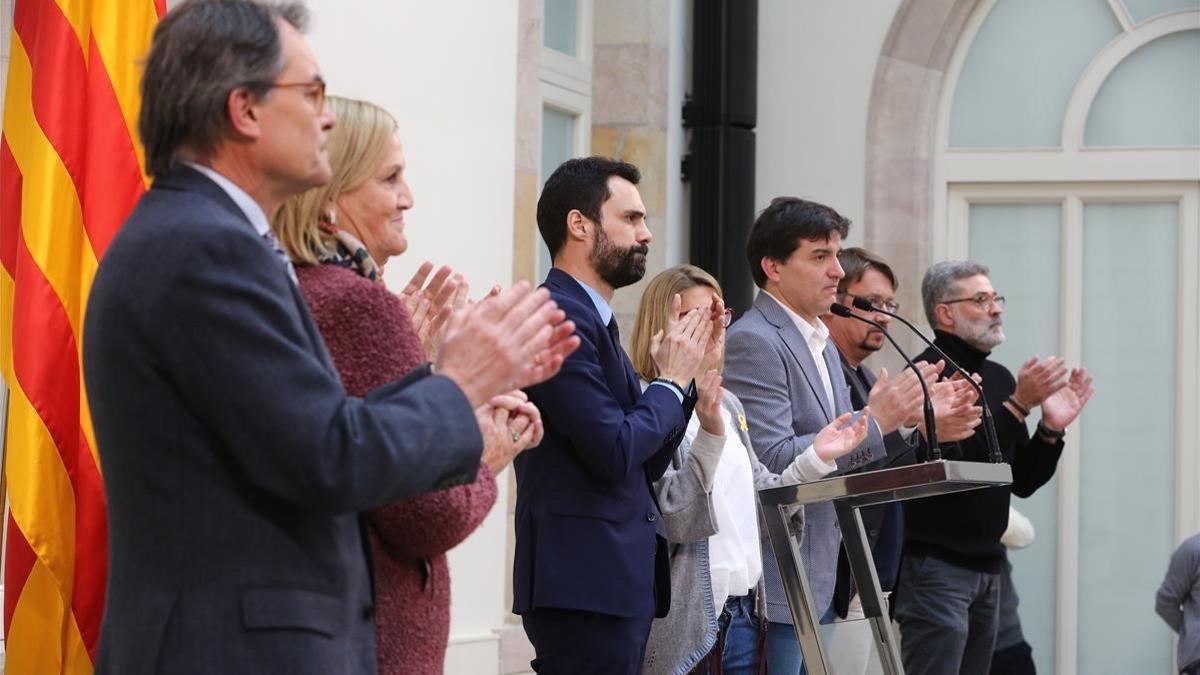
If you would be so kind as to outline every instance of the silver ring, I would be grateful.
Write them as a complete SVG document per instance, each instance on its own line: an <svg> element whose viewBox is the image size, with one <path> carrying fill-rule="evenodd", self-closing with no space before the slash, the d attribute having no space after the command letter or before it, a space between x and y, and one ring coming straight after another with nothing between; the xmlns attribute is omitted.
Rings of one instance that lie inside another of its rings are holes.
<svg viewBox="0 0 1200 675"><path fill-rule="evenodd" d="M512 440L514 443L518 441L520 437L520 433L515 430L511 429L510 430L510 431L512 435Z"/></svg>

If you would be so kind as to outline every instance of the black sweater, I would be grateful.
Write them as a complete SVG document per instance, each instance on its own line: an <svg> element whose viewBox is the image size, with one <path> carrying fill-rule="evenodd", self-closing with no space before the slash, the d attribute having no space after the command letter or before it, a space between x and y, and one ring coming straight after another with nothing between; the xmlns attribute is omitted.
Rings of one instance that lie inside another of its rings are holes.
<svg viewBox="0 0 1200 675"><path fill-rule="evenodd" d="M904 501L906 529L905 553L932 556L963 567L983 572L1001 572L1006 552L999 540L1007 526L1010 493L1027 498L1053 476L1063 446L1061 441L1051 444L1036 436L1031 439L1025 423L1017 419L1003 404L1015 389L1015 379L1006 367L987 358L988 354L973 347L955 335L935 330L935 344L968 372L981 374L983 389L994 417L998 441L1005 460L1012 466L1013 481L1011 485ZM940 444L944 460L989 462L984 430L980 425L974 435L960 442ZM934 363L940 358L934 351L928 350L917 357ZM949 365L944 375L951 375Z"/></svg>

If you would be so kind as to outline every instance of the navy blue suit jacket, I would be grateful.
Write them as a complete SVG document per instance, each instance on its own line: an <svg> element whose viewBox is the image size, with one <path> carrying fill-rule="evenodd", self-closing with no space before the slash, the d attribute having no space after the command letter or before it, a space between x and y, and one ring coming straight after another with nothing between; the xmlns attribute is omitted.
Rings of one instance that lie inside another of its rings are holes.
<svg viewBox="0 0 1200 675"><path fill-rule="evenodd" d="M577 609L630 618L663 616L669 607L669 572L661 519L649 484L663 475L684 433L695 400L688 396L682 405L672 389L655 385L643 392L629 359L603 323L591 299L577 281L558 269L551 270L544 285L575 326L582 345L568 358L558 376L528 390L530 399L540 407L546 425L543 444L518 456L515 465L517 479L516 544L514 567L514 613L522 614L536 608Z"/></svg>
<svg viewBox="0 0 1200 675"><path fill-rule="evenodd" d="M110 245L92 286L84 332L84 374L104 476L109 513L110 559L106 604L97 657L98 673L375 673L371 586L358 512L438 487L470 482L478 470L482 443L470 403L453 381L422 370L359 399L347 397L305 303L282 263L229 196L207 177L186 166L158 178Z"/></svg>

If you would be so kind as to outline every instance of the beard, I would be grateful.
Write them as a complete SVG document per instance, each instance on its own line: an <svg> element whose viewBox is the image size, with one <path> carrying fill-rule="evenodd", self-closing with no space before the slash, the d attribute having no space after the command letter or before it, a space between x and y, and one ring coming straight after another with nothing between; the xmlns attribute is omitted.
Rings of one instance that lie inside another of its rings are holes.
<svg viewBox="0 0 1200 675"><path fill-rule="evenodd" d="M1004 342L1005 336L1001 327L1002 323L1000 318L987 317L982 319L968 319L959 315L961 328L955 332L966 342L977 349L984 352L990 352Z"/></svg>
<svg viewBox="0 0 1200 675"><path fill-rule="evenodd" d="M589 255L589 260L600 277L615 289L621 288L638 282L644 277L646 269L646 257L649 247L645 244L637 244L625 249L615 246L607 236L602 227L597 227L595 240Z"/></svg>
<svg viewBox="0 0 1200 675"><path fill-rule="evenodd" d="M859 344L859 348L865 352L875 352L880 351L885 340L882 334L873 330L864 335Z"/></svg>

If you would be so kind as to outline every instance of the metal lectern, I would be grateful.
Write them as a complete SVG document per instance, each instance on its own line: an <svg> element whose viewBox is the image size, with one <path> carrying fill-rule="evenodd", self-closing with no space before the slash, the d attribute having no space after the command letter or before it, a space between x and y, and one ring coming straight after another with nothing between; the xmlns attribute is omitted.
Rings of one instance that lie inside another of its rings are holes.
<svg viewBox="0 0 1200 675"><path fill-rule="evenodd" d="M773 551L777 560L807 671L811 675L830 675L818 631L818 618L796 540L789 534L788 515L795 506L827 501L834 503L848 559L865 615L869 621L882 666L887 675L902 675L903 669L867 537L859 511L859 507L1007 484L1011 484L1011 469L1009 464L937 460L913 465L834 477L790 486L761 490L759 494Z"/></svg>

